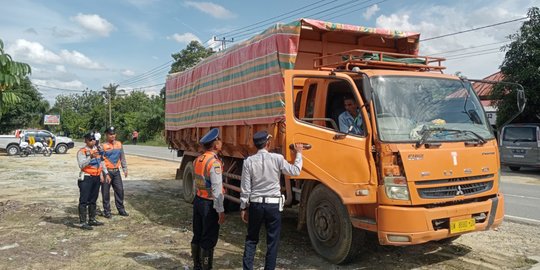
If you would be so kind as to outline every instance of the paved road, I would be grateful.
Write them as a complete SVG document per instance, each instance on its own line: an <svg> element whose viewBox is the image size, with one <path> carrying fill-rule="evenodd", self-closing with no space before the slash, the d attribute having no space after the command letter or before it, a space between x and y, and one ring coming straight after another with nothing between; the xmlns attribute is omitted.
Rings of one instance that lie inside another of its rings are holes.
<svg viewBox="0 0 540 270"><path fill-rule="evenodd" d="M165 160L179 162L181 161L181 157L176 157L177 153L176 150L171 150L166 147L143 146L139 145L124 145L124 150L126 154L143 156L148 157Z"/></svg>
<svg viewBox="0 0 540 270"><path fill-rule="evenodd" d="M501 188L505 197L505 213L508 218L536 224L540 224L540 170L536 169L524 169L519 172L511 172L504 168L502 169ZM126 154L137 155L166 160L171 161L180 162L181 158L176 157L176 151L172 151L164 147L158 147L134 145L125 145L124 147Z"/></svg>
<svg viewBox="0 0 540 270"><path fill-rule="evenodd" d="M540 169L523 169L519 172L509 172L504 167L502 171L501 186L502 191L505 196L505 213L508 218L534 223L540 225Z"/></svg>

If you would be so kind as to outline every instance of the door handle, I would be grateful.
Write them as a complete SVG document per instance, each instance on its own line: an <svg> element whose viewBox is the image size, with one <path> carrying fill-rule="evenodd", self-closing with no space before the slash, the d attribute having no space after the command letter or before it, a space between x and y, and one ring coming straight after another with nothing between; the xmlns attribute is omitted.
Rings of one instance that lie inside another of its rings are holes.
<svg viewBox="0 0 540 270"><path fill-rule="evenodd" d="M304 149L304 150L308 150L312 148L312 145L307 143L300 143L298 144L302 144ZM289 147L289 149L294 150L294 148L295 144L290 144Z"/></svg>

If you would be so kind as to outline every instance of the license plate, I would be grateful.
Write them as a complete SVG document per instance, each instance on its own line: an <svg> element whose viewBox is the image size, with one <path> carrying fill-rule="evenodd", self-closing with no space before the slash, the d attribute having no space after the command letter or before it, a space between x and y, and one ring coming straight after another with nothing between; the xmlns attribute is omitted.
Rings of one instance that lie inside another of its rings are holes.
<svg viewBox="0 0 540 270"><path fill-rule="evenodd" d="M525 158L525 156L523 155L513 155L514 158Z"/></svg>
<svg viewBox="0 0 540 270"><path fill-rule="evenodd" d="M469 219L460 220L452 221L450 223L450 232L451 234L464 232L469 231L471 231L475 229L475 221L474 217Z"/></svg>

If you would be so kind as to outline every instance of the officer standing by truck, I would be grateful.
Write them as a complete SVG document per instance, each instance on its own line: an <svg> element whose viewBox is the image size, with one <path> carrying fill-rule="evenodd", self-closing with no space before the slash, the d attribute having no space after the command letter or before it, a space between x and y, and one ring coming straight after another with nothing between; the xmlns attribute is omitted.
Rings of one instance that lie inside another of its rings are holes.
<svg viewBox="0 0 540 270"><path fill-rule="evenodd" d="M265 131L261 131L254 134L253 141L258 151L255 155L249 157L244 161L241 179L241 217L244 222L248 224L248 233L246 237L245 246L243 257L243 269L253 269L253 263L257 245L259 240L259 230L264 223L267 233L267 249L264 270L275 269L281 226L281 213L284 202L284 198L281 193L280 179L281 173L293 176L298 176L302 168L302 156L303 144L295 144L296 157L293 164L288 163L282 155L268 152L271 136Z"/></svg>
<svg viewBox="0 0 540 270"><path fill-rule="evenodd" d="M124 207L124 192L122 178L120 171L121 166L126 178L128 175L127 163L123 149L122 143L116 140L116 132L114 127L109 127L106 131L106 136L107 142L103 143L102 146L105 164L107 168L108 172L105 183L104 181L101 186L103 205L103 213L105 218L111 218L110 193L110 187L112 186L114 192L116 208L121 216L129 216Z"/></svg>
<svg viewBox="0 0 540 270"><path fill-rule="evenodd" d="M194 265L194 269L212 269L214 247L216 246L218 239L220 225L224 223L225 219L224 208L223 204L224 200L224 191L222 181L222 163L218 156L222 147L222 143L219 137L219 129L213 128L201 138L199 142L203 145L205 152L194 161L194 174L196 191L196 195L193 204L193 237L191 242L192 254Z"/></svg>
<svg viewBox="0 0 540 270"><path fill-rule="evenodd" d="M79 204L78 208L81 228L87 230L92 230L92 226L96 226L103 225L103 223L96 220L96 203L99 193L100 182L104 183L104 177L102 173L107 174L107 170L95 144L96 140L92 133L89 133L84 136L86 146L80 149L77 154L77 158L78 164L81 170L78 181L78 185L80 190ZM87 220L87 213L88 215L88 223Z"/></svg>

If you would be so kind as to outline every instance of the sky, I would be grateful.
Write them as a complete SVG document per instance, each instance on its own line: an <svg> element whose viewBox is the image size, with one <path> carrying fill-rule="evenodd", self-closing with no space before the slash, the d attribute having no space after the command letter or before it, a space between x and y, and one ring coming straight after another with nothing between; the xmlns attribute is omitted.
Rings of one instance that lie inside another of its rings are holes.
<svg viewBox="0 0 540 270"><path fill-rule="evenodd" d="M0 0L0 39L4 41L5 50L14 60L30 64L32 68L31 80L52 106L57 95L79 93L86 89L97 91L110 84L119 84L119 89L132 90L142 90L149 94L157 94L163 85L172 60L171 54L181 51L192 40L197 40L209 47L219 49L222 42L215 42L212 38L239 41L249 38L278 22L290 22L300 18L309 18L349 24L416 32L424 39L526 17L527 11L531 6L540 6L540 0L455 0L451 1L413 0L307 0L286 1L282 0L264 1L251 0L207 1L183 0L102 0L84 1L62 0ZM508 35L516 33L523 21L517 21L461 34L421 42L420 54L447 57L445 73L460 72L469 78L483 78L497 72L504 58L504 52L499 49L508 42Z"/></svg>

